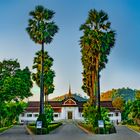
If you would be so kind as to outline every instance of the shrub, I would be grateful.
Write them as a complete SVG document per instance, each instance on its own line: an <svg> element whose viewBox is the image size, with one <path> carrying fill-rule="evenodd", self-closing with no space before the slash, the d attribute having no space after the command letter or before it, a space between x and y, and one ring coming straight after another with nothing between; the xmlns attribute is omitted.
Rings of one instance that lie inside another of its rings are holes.
<svg viewBox="0 0 140 140"><path fill-rule="evenodd" d="M61 123L53 123L55 124L50 124L47 128L43 127L42 129L37 129L35 125L33 127L33 124L30 125L30 124L27 126L30 130L32 133L37 134L47 134L51 131L55 129L61 125L63 124Z"/></svg>
<svg viewBox="0 0 140 140"><path fill-rule="evenodd" d="M35 126L36 125L35 122L31 122L33 123L29 123L29 126Z"/></svg>
<svg viewBox="0 0 140 140"><path fill-rule="evenodd" d="M51 131L62 125L62 123L53 123L55 124L50 124L49 127L49 131Z"/></svg>
<svg viewBox="0 0 140 140"><path fill-rule="evenodd" d="M36 134L48 134L49 132L48 128L44 128L44 127L40 129L36 129Z"/></svg>
<svg viewBox="0 0 140 140"><path fill-rule="evenodd" d="M85 120L87 124L92 124L94 128L95 127L98 127L98 120L102 120L101 119L105 122L109 122L108 112L109 111L104 108L101 108L101 117L98 111L98 107L90 104L88 101L85 105L84 103L83 113Z"/></svg>
<svg viewBox="0 0 140 140"><path fill-rule="evenodd" d="M134 121L132 119L128 119L130 120L127 120L127 124L132 125L134 124Z"/></svg>
<svg viewBox="0 0 140 140"><path fill-rule="evenodd" d="M48 129L43 127L44 128L38 129L37 130L36 126L31 126L29 125L27 126L33 134L47 134L48 133Z"/></svg>
<svg viewBox="0 0 140 140"><path fill-rule="evenodd" d="M116 129L115 128L111 123L105 124L105 127L104 128L100 128L97 126L98 127L93 127L93 125L91 124L83 123L82 122L78 123L78 124L83 127L89 131L94 133L97 134L107 134L116 133Z"/></svg>
<svg viewBox="0 0 140 140"><path fill-rule="evenodd" d="M114 125L110 124L111 125L106 125L105 132L111 134L112 133L116 133L116 127L115 129Z"/></svg>

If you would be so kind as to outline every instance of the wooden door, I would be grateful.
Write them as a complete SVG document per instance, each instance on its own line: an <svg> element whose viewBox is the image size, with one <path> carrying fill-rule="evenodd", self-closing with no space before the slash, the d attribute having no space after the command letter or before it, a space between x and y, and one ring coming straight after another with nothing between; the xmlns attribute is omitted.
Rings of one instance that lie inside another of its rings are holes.
<svg viewBox="0 0 140 140"><path fill-rule="evenodd" d="M72 119L72 111L68 111L68 119Z"/></svg>

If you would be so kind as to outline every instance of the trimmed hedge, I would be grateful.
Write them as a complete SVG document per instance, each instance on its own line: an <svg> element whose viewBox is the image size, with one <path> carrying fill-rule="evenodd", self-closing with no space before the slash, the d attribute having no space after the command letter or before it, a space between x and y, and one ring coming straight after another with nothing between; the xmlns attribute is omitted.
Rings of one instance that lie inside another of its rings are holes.
<svg viewBox="0 0 140 140"><path fill-rule="evenodd" d="M54 123L50 125L49 125L48 129L49 127L49 131L51 131L62 125L62 123Z"/></svg>
<svg viewBox="0 0 140 140"><path fill-rule="evenodd" d="M48 128L43 127L42 129L36 129L35 123L34 126L32 123L30 126L30 124L27 126L30 130L32 133L37 134L47 134L51 131L62 125L62 123L53 123L49 125Z"/></svg>
<svg viewBox="0 0 140 140"><path fill-rule="evenodd" d="M83 127L89 131L94 133L97 134L109 134L116 133L116 129L113 125L109 124L105 126L107 127L104 128L94 127L90 124L82 123L78 123L79 125Z"/></svg>

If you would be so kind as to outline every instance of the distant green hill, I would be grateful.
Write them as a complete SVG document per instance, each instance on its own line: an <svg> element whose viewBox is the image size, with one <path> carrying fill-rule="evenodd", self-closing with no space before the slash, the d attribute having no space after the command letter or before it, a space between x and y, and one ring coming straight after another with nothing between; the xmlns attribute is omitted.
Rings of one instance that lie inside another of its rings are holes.
<svg viewBox="0 0 140 140"><path fill-rule="evenodd" d="M113 96L114 99L116 96L120 96L121 97L126 101L131 100L131 101L135 100L135 95L137 90L135 90L128 88L123 88L116 90L115 94Z"/></svg>
<svg viewBox="0 0 140 140"><path fill-rule="evenodd" d="M131 100L131 101L135 100L135 95L137 90L133 89L135 90L128 88L121 88L117 89L113 89L109 91L105 92L101 94L101 98L102 102L104 100L113 100L114 98L120 96L118 97L122 97L125 101Z"/></svg>

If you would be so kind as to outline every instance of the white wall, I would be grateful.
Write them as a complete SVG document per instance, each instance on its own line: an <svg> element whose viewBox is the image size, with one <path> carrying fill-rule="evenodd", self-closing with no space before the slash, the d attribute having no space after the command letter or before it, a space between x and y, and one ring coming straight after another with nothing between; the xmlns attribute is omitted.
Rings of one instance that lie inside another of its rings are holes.
<svg viewBox="0 0 140 140"><path fill-rule="evenodd" d="M72 119L75 120L83 120L83 118L80 112L79 111L78 107L62 107L62 110L60 119L68 119L68 112L71 111L72 113Z"/></svg>
<svg viewBox="0 0 140 140"><path fill-rule="evenodd" d="M72 115L73 120L84 120L83 116L82 118L82 113L80 113L78 107L62 107L62 111L61 113L57 112L54 112L54 121L61 120L69 119L68 118L68 111L72 111L72 113L73 117ZM22 114L19 116L19 123L23 123L26 122L24 123L28 122L32 122L37 120L37 115L35 118L35 114L40 114L37 112L32 113L34 112L28 112L23 114L25 115L23 117ZM119 112L117 112L118 114L118 116L116 116L116 112L110 112L109 111L109 115L110 121L114 123L115 124L117 124L118 121L118 123L121 122L121 113ZM32 114L32 117L29 117L26 115L31 114ZM59 117L55 117L55 114L59 115L57 116ZM22 122L23 121L25 122Z"/></svg>
<svg viewBox="0 0 140 140"><path fill-rule="evenodd" d="M19 116L19 123L25 123L32 122L36 121L38 116L35 116L35 115L40 113L36 112L32 113L34 112L26 112L28 113L24 113ZM28 114L32 114L32 116L30 117L28 117ZM24 115L24 116L21 115L25 114Z"/></svg>
<svg viewBox="0 0 140 140"><path fill-rule="evenodd" d="M109 112L109 115L110 121L114 123L115 124L117 124L117 121L118 123L121 122L121 113L119 112ZM116 113L118 113L118 116L116 116Z"/></svg>

